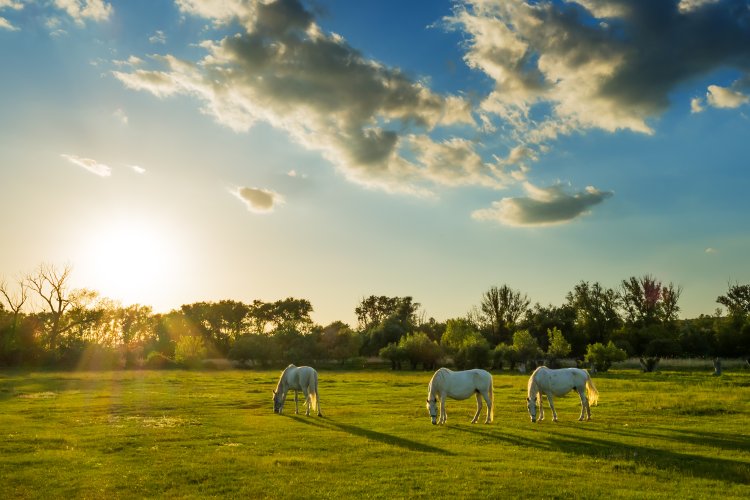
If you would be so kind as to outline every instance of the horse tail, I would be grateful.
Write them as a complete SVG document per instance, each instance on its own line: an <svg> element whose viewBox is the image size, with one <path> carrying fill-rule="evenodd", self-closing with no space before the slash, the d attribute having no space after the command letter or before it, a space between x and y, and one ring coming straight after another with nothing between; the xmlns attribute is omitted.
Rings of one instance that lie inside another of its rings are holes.
<svg viewBox="0 0 750 500"><path fill-rule="evenodd" d="M312 390L310 392L311 403L315 411L319 412L318 384L318 375L317 371L313 371L312 374L311 386Z"/></svg>
<svg viewBox="0 0 750 500"><path fill-rule="evenodd" d="M490 406L488 410L489 412L490 418L490 422L494 422L494 395L493 382L491 377L488 392L489 396Z"/></svg>
<svg viewBox="0 0 750 500"><path fill-rule="evenodd" d="M599 396L598 390L594 384L590 374L586 371L586 380L585 382L587 398L588 398L590 405L597 405Z"/></svg>

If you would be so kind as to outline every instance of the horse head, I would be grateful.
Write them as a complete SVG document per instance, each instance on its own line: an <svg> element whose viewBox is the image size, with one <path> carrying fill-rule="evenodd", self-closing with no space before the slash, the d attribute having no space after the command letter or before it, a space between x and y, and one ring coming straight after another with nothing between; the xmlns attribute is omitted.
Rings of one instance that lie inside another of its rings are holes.
<svg viewBox="0 0 750 500"><path fill-rule="evenodd" d="M535 396L532 400L532 398L527 397L527 407L531 420L532 424L536 422L537 408L537 399Z"/></svg>
<svg viewBox="0 0 750 500"><path fill-rule="evenodd" d="M273 407L274 413L277 413L281 414L283 406L283 399L282 395L280 391L273 390Z"/></svg>
<svg viewBox="0 0 750 500"><path fill-rule="evenodd" d="M432 422L434 426L437 422L437 398L433 398L431 399L427 399L427 408L429 412Z"/></svg>

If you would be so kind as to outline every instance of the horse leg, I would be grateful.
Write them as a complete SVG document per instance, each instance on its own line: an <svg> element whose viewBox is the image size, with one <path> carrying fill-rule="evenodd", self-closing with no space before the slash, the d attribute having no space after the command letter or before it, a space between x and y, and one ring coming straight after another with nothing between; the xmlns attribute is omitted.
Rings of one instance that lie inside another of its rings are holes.
<svg viewBox="0 0 750 500"><path fill-rule="evenodd" d="M306 416L310 416L310 408L311 404L310 395L309 391L306 389L307 390L303 390L303 395L305 396Z"/></svg>
<svg viewBox="0 0 750 500"><path fill-rule="evenodd" d="M471 422L472 424L477 422L482 408L481 395L477 392L475 393L477 404L477 408L476 413Z"/></svg>
<svg viewBox="0 0 750 500"><path fill-rule="evenodd" d="M550 408L553 414L553 421L557 423L558 420L555 408L554 409L553 398L550 394L547 394L547 397Z"/></svg>
<svg viewBox="0 0 750 500"><path fill-rule="evenodd" d="M486 424L492 423L491 422L492 403L489 396L489 395L483 395L485 401L487 405L487 413L485 423Z"/></svg>
<svg viewBox="0 0 750 500"><path fill-rule="evenodd" d="M298 414L298 393L296 389L294 392L295 410L295 414Z"/></svg>
<svg viewBox="0 0 750 500"><path fill-rule="evenodd" d="M587 421L591 419L591 415L590 406L587 398L585 394L584 390L580 390L579 395L581 402L581 413L579 419L579 421L586 419Z"/></svg>
<svg viewBox="0 0 750 500"><path fill-rule="evenodd" d="M447 420L447 414L445 406L445 403L446 395L441 394L440 399L440 419L439 423L444 425Z"/></svg>
<svg viewBox="0 0 750 500"><path fill-rule="evenodd" d="M539 417L537 420L540 422L545 419L544 418L544 417L543 396L541 392L537 395L538 399Z"/></svg>

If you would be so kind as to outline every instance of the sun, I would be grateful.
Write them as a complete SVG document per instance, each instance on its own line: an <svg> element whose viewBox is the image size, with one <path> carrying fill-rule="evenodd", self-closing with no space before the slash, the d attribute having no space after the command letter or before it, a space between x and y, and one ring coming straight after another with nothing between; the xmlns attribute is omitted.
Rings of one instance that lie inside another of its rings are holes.
<svg viewBox="0 0 750 500"><path fill-rule="evenodd" d="M83 240L84 244L81 261L79 267L83 267L87 281L85 286L96 290L103 296L120 301L125 305L133 304L154 305L153 302L161 302L179 284L175 283L179 265L180 257L171 231L145 219L126 219L107 221L90 230Z"/></svg>

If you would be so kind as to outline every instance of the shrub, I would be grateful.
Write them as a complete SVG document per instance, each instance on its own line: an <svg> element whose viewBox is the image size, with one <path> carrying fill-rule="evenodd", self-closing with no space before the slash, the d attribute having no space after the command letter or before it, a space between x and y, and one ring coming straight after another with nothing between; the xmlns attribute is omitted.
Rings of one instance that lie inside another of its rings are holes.
<svg viewBox="0 0 750 500"><path fill-rule="evenodd" d="M627 357L627 353L623 350L619 348L611 341L605 346L601 343L590 344L587 348L587 352L584 359L597 371L606 372L611 366L613 362L624 361Z"/></svg>
<svg viewBox="0 0 750 500"><path fill-rule="evenodd" d="M490 350L488 342L484 338L480 338L466 343L459 349L454 356L454 363L456 368L460 370L474 368L484 368L489 365L490 359Z"/></svg>
<svg viewBox="0 0 750 500"><path fill-rule="evenodd" d="M147 356L144 365L145 368L150 369L163 369L174 368L178 365L171 359L160 352L156 351L151 351Z"/></svg>
<svg viewBox="0 0 750 500"><path fill-rule="evenodd" d="M202 338L198 336L186 335L181 337L180 337L175 346L175 362L186 367L199 367L201 361L205 358L207 351Z"/></svg>
<svg viewBox="0 0 750 500"><path fill-rule="evenodd" d="M379 350L379 356L391 362L391 370L400 370L402 362L407 360L406 351L396 343L389 343L388 345Z"/></svg>

